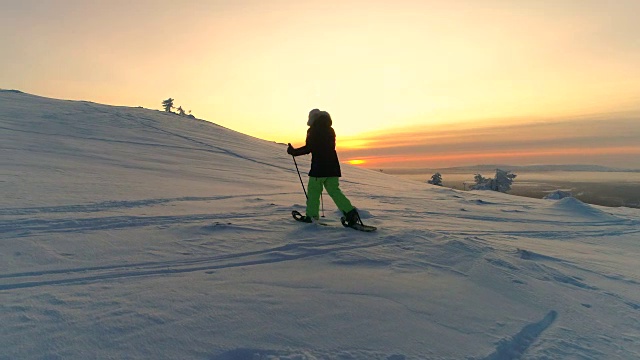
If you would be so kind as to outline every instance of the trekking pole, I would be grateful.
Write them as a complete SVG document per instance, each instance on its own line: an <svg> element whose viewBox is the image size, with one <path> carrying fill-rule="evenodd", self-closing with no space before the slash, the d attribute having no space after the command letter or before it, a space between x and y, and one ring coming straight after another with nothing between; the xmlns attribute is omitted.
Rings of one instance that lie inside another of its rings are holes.
<svg viewBox="0 0 640 360"><path fill-rule="evenodd" d="M295 159L295 156L292 155L293 160L298 174L300 179L301 184L303 188L304 194L305 192L305 197L308 199L307 193L302 180L297 163Z"/></svg>
<svg viewBox="0 0 640 360"><path fill-rule="evenodd" d="M324 211L323 198L323 194L321 191L321 197L322 213L322 217L324 218L325 216Z"/></svg>

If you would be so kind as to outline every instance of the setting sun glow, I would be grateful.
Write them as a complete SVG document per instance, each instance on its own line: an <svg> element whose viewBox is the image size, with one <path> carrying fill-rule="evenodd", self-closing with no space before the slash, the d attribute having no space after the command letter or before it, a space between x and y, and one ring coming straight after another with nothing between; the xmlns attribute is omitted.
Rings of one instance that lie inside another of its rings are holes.
<svg viewBox="0 0 640 360"><path fill-rule="evenodd" d="M347 161L347 162L352 165L362 165L366 164L367 161L360 159L354 159Z"/></svg>

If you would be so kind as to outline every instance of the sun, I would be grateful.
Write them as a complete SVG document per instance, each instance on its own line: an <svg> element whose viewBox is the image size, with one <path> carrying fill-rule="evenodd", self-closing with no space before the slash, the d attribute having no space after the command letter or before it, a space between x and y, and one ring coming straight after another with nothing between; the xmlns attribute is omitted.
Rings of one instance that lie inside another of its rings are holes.
<svg viewBox="0 0 640 360"><path fill-rule="evenodd" d="M362 165L366 163L366 161L361 159L354 159L347 161L347 162L352 165Z"/></svg>

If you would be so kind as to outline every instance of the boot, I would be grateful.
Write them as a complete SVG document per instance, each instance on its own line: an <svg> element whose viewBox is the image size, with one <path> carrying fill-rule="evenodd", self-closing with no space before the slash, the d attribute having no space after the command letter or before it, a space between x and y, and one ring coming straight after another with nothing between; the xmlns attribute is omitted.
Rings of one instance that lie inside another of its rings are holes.
<svg viewBox="0 0 640 360"><path fill-rule="evenodd" d="M347 225L351 227L357 223L361 222L359 214L356 208L353 208L353 209L345 214L345 218Z"/></svg>

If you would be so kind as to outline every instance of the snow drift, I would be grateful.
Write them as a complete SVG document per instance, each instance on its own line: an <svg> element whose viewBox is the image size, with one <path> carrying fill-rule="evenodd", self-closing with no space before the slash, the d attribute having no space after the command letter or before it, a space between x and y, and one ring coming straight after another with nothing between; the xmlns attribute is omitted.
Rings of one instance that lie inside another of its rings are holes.
<svg viewBox="0 0 640 360"><path fill-rule="evenodd" d="M81 359L92 358L163 359L556 359L631 359L640 357L640 271L640 211L597 207L570 198L554 201L523 198L492 192L460 192L344 165L342 188L378 232L365 234L340 227L334 205L325 197L329 227L295 223L290 216L291 209L304 210L304 199L294 166L283 145L256 139L210 123L150 110L42 98L17 92L1 91L0 98L1 169L0 248L0 359ZM308 160L301 159L299 165L306 172Z"/></svg>
<svg viewBox="0 0 640 360"><path fill-rule="evenodd" d="M558 200L563 199L568 197L572 197L572 196L571 192L560 190L556 190L552 192L551 192L543 197L543 199L556 200Z"/></svg>

